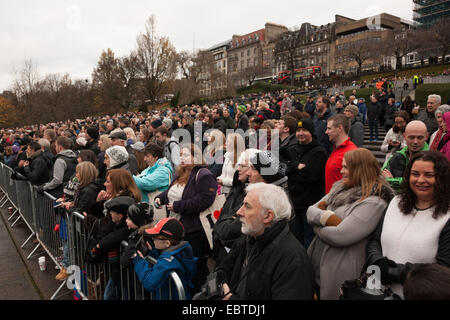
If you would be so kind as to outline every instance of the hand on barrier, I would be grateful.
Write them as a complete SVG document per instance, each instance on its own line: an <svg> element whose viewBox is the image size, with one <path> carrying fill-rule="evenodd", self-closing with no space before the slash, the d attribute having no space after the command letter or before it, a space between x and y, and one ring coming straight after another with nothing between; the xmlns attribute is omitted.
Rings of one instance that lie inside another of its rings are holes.
<svg viewBox="0 0 450 320"><path fill-rule="evenodd" d="M37 187L37 193L42 195L43 194L45 190L44 189L44 185L41 185Z"/></svg>
<svg viewBox="0 0 450 320"><path fill-rule="evenodd" d="M14 172L12 173L10 178L14 180L17 180L17 172Z"/></svg>

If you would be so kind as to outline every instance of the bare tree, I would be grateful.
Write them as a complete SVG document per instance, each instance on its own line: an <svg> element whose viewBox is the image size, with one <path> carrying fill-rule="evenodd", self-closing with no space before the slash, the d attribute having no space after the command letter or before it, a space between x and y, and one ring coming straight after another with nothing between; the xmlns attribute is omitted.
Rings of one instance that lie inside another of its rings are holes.
<svg viewBox="0 0 450 320"><path fill-rule="evenodd" d="M415 51L421 47L421 43L418 37L418 32L415 30L395 30L390 32L384 40L380 48L380 53L381 53L387 56L394 56L396 60L396 69L402 69L402 58L406 56L407 54Z"/></svg>
<svg viewBox="0 0 450 320"><path fill-rule="evenodd" d="M286 65L291 75L290 79L291 83L291 86L294 86L294 70L298 67L296 64L297 59L299 56L298 49L305 38L302 34L300 30L290 30L282 34L281 34L277 40L275 47L275 55L277 64Z"/></svg>
<svg viewBox="0 0 450 320"><path fill-rule="evenodd" d="M436 51L440 52L442 58L442 62L445 63L445 57L450 51L450 18L444 18L439 20L438 20L433 24L429 30L430 38L431 45L436 48Z"/></svg>
<svg viewBox="0 0 450 320"><path fill-rule="evenodd" d="M357 73L358 77L361 74L362 66L366 61L371 60L374 62L380 59L378 54L380 49L380 38L367 38L369 39L364 39L350 42L344 45L343 54L348 57L351 61L355 61L358 66Z"/></svg>
<svg viewBox="0 0 450 320"><path fill-rule="evenodd" d="M137 36L137 48L136 53L138 73L143 82L144 94L145 99L149 101L154 104L164 87L164 82L175 78L176 70L176 51L168 37L157 36L155 27L156 21L155 17L153 14L148 20L146 24L145 32Z"/></svg>

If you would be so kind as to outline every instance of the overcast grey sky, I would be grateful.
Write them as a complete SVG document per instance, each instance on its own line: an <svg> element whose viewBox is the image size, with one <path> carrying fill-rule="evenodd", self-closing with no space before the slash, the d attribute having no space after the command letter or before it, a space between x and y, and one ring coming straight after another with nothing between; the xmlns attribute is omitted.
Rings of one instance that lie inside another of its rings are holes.
<svg viewBox="0 0 450 320"><path fill-rule="evenodd" d="M317 0L313 1L295 0L168 0L164 1L132 0L127 2L116 0L37 0L23 0L11 1L1 0L0 21L0 37L2 45L0 52L0 92L10 87L14 78L14 70L20 69L26 59L31 59L37 66L38 73L42 76L49 73L70 74L73 79L90 79L92 71L102 51L109 48L118 56L126 55L135 47L136 37L139 33L144 31L146 21L151 14L155 14L157 33L169 37L178 51L206 48L229 39L235 34L245 34L263 28L266 22L281 24L291 28L305 22L319 25L334 22L334 15L338 14L357 19L368 17L384 12L395 15L408 20L412 20L413 0L349 0L343 1Z"/></svg>

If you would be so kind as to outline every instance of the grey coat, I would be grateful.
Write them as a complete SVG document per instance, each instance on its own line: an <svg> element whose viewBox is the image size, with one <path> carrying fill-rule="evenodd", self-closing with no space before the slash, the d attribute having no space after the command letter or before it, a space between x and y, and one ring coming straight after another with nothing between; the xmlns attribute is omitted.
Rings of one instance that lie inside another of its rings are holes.
<svg viewBox="0 0 450 320"><path fill-rule="evenodd" d="M340 180L334 184L329 194L320 200L328 203L328 210L332 211L343 220L338 226L323 227L320 223L320 217L324 211L318 208L317 203L309 208L307 212L308 223L313 226L316 236L308 249L308 254L312 261L316 276L316 282L320 289L320 300L335 300L339 298L339 287L346 280L354 279L359 277L366 260L365 252L368 239L378 224L393 194L392 190L388 187L383 187L381 198L376 195L372 195L361 201L361 188L357 187L346 189Z"/></svg>

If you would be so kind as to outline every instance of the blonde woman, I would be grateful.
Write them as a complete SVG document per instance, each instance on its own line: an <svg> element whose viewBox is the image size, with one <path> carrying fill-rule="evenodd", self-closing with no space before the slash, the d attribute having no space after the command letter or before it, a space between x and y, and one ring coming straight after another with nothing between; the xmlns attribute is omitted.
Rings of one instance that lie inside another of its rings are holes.
<svg viewBox="0 0 450 320"><path fill-rule="evenodd" d="M136 143L137 139L135 133L132 128L128 127L127 127L122 130L126 133L127 137L127 145L131 145L135 143Z"/></svg>
<svg viewBox="0 0 450 320"><path fill-rule="evenodd" d="M98 141L98 146L100 150L100 152L97 156L98 164L98 171L99 169L98 179L100 184L103 185L105 181L106 177L107 168L104 162L105 156L105 151L109 148L111 147L111 140L109 137L109 135L105 134L106 135L101 135Z"/></svg>
<svg viewBox="0 0 450 320"><path fill-rule="evenodd" d="M208 164L208 168L213 174L216 178L220 176L222 172L222 168L224 161L224 156L225 136L222 131L215 129L210 131L208 138L208 145L205 151L204 157L207 164Z"/></svg>
<svg viewBox="0 0 450 320"><path fill-rule="evenodd" d="M317 296L324 300L335 300L339 298L339 288L344 281L359 277L365 262L365 252L369 237L375 229L382 217L384 212L394 195L392 190L381 175L379 163L369 150L362 148L345 153L342 165L342 179L334 184L329 193L316 204L308 208L307 215L307 221L312 226L316 236L308 249L308 254L311 259L316 275L316 282L319 288Z"/></svg>
<svg viewBox="0 0 450 320"><path fill-rule="evenodd" d="M224 156L224 161L221 175L217 179L218 183L222 186L222 194L228 195L232 186L233 182L233 176L237 169L237 163L240 156L245 150L245 143L244 139L239 133L233 133L228 135L226 141L226 152Z"/></svg>
<svg viewBox="0 0 450 320"><path fill-rule="evenodd" d="M75 191L74 198L73 202L66 202L62 204L71 212L75 211L80 213L95 214L92 210L96 202L97 195L101 191L101 187L96 180L98 175L98 171L93 163L88 161L83 161L77 165L76 170L76 176L79 182L80 183Z"/></svg>

